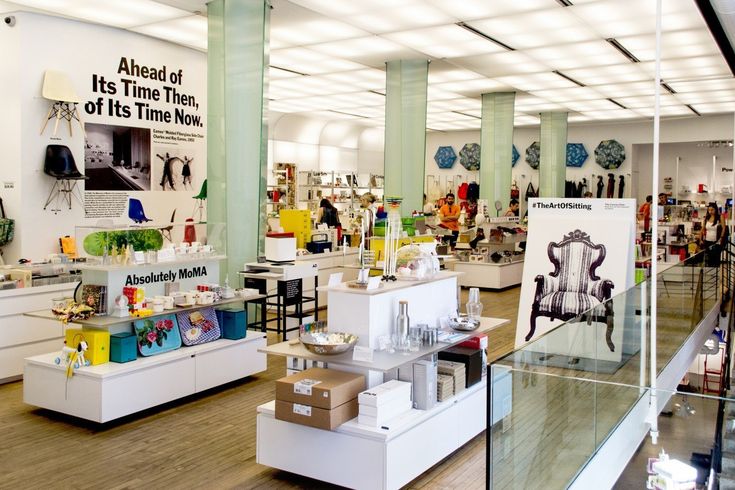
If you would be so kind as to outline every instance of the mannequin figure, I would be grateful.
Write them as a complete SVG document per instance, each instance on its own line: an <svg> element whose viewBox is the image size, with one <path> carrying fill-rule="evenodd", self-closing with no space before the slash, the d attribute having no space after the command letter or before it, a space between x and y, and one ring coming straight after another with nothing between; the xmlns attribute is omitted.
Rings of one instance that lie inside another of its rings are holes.
<svg viewBox="0 0 735 490"><path fill-rule="evenodd" d="M600 174L600 176L598 176L597 188L597 192L596 197L601 199L603 191L604 187L603 178Z"/></svg>
<svg viewBox="0 0 735 490"><path fill-rule="evenodd" d="M607 198L613 198L614 196L615 184L615 178L614 174L610 173L608 173L607 194Z"/></svg>
<svg viewBox="0 0 735 490"><path fill-rule="evenodd" d="M618 198L623 198L624 196L624 189L625 185L624 176L620 174L619 178L618 191Z"/></svg>

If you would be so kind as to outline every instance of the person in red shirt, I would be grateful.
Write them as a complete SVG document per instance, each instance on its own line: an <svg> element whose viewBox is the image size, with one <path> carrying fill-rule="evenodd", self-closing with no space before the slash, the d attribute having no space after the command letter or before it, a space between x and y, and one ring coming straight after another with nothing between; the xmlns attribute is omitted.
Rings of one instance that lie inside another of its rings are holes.
<svg viewBox="0 0 735 490"><path fill-rule="evenodd" d="M452 247L455 246L459 232L459 226L460 206L455 204L454 205L455 197L453 193L447 193L445 199L445 204L439 209L439 215L441 222L441 226L452 231L452 235L449 241Z"/></svg>
<svg viewBox="0 0 735 490"><path fill-rule="evenodd" d="M638 211L639 216L643 223L644 232L649 232L650 230L651 211L652 199L652 195L648 195L645 202L641 205Z"/></svg>

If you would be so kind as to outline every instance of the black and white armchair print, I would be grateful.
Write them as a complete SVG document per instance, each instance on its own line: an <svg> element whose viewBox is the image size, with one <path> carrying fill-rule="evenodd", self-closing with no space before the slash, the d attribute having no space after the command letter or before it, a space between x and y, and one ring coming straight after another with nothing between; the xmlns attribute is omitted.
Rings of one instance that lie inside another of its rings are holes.
<svg viewBox="0 0 735 490"><path fill-rule="evenodd" d="M541 316L568 321L584 313L588 324L593 321L607 323L606 343L612 353L615 349L612 337L614 318L610 291L615 287L610 279L602 279L596 275L596 270L604 261L606 257L605 245L592 243L588 234L578 229L565 235L559 243L550 242L547 248L548 258L554 266L554 271L547 275L539 275L535 277L536 287L530 320L530 329L524 340L529 341L535 333L537 318Z"/></svg>

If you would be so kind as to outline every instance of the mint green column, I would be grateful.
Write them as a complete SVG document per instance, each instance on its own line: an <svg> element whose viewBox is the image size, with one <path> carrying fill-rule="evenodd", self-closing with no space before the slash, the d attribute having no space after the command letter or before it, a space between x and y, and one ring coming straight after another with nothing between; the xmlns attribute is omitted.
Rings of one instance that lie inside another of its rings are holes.
<svg viewBox="0 0 735 490"><path fill-rule="evenodd" d="M401 60L387 62L386 86L384 171L385 196L403 196L401 212L404 216L414 210L421 210L423 206L423 187L425 160L428 71L428 60Z"/></svg>
<svg viewBox="0 0 735 490"><path fill-rule="evenodd" d="M208 4L208 167L208 231L219 250L224 250L216 241L226 243L227 262L221 275L228 274L232 285L239 284L237 273L245 262L255 261L262 244L265 227L265 198L267 155L267 108L264 94L267 88L268 48L270 4L264 0L214 0Z"/></svg>
<svg viewBox="0 0 735 490"><path fill-rule="evenodd" d="M567 113L551 112L540 114L541 123L540 138L539 192L541 197L564 197L565 192L566 164L567 122Z"/></svg>
<svg viewBox="0 0 735 490"><path fill-rule="evenodd" d="M481 133L481 165L479 173L480 199L486 199L492 210L495 202L499 200L505 209L510 199L510 189L512 182L512 154L514 119L514 106L515 92L482 94Z"/></svg>

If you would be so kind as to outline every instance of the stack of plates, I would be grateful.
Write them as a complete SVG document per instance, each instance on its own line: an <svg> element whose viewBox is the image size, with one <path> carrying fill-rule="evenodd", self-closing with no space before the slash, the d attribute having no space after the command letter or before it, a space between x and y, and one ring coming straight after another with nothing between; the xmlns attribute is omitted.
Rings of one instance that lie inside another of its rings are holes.
<svg viewBox="0 0 735 490"><path fill-rule="evenodd" d="M453 396L454 390L454 380L453 376L443 374L439 374L437 382L437 401L441 402Z"/></svg>
<svg viewBox="0 0 735 490"><path fill-rule="evenodd" d="M454 381L454 395L458 394L466 388L466 381L465 364L457 362L443 360L439 360L438 365L438 372L439 374L452 376Z"/></svg>

